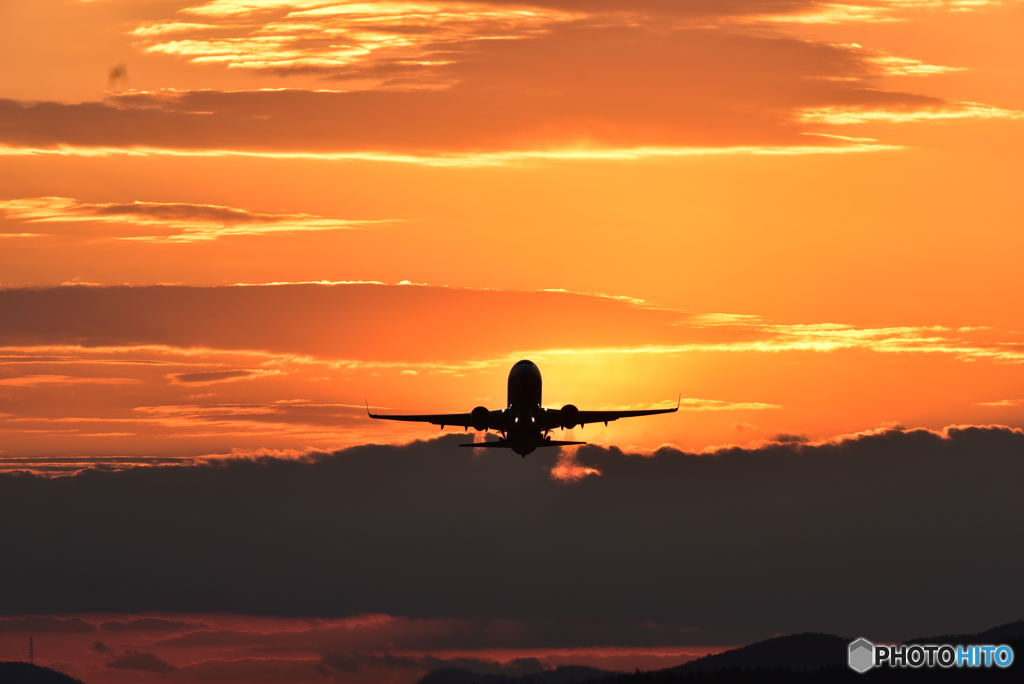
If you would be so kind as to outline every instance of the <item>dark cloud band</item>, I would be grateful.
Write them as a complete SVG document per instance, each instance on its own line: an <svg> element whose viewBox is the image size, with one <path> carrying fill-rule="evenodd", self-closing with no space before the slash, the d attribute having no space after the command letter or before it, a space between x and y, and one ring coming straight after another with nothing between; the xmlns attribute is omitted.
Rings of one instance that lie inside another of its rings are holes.
<svg viewBox="0 0 1024 684"><path fill-rule="evenodd" d="M13 614L124 611L228 612L302 616L395 615L672 623L692 629L678 639L692 643L741 643L775 633L817 630L845 634L865 632L887 639L1003 622L1019 614L1024 554L1012 541L1024 534L1018 484L1024 476L1024 432L1004 428L950 428L946 436L923 430L889 430L822 445L791 443L698 456L665 449L646 459L590 446L578 451L579 462L602 469L603 475L568 485L551 480L549 459L478 458L455 447L460 436L402 447L366 446L307 461L242 460L207 466L138 468L119 472L91 471L56 479L20 474L0 475L0 546L9 550L2 577L9 596L3 609ZM577 646L570 631L545 645Z"/></svg>

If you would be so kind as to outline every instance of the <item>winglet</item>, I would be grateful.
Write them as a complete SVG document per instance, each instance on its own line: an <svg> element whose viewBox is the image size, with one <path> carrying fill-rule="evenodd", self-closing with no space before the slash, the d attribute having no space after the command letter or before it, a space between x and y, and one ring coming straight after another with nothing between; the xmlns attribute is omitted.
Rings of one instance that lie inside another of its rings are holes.
<svg viewBox="0 0 1024 684"><path fill-rule="evenodd" d="M677 406L675 410L678 411L680 407L681 403L681 392L680 392L677 398Z"/></svg>
<svg viewBox="0 0 1024 684"><path fill-rule="evenodd" d="M364 402L366 406L366 410L368 417L374 418L373 417L373 415L369 412L368 405L368 399L367 401L364 397Z"/></svg>

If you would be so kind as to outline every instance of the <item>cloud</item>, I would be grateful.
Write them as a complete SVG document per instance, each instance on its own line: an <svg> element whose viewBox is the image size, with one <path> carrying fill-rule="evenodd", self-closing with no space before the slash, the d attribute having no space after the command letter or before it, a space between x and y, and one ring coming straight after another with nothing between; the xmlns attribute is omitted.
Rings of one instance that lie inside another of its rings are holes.
<svg viewBox="0 0 1024 684"><path fill-rule="evenodd" d="M0 140L7 154L242 154L367 159L448 165L508 164L534 160L570 158L625 159L658 155L706 154L714 151L799 154L894 149L889 146L802 135L856 116L929 119L1006 116L1000 108L878 88L877 78L898 73L924 75L954 69L851 44L834 44L748 30L614 12L600 21L554 21L539 31L502 28L502 40L485 39L496 25L482 14L445 12L444 5L410 3L309 8L283 22L269 15L241 22L252 35L230 38L204 31L203 38L182 38L160 32L150 49L173 50L199 58L204 49L217 53L205 57L261 69L321 71L342 91L284 90L246 91L135 91L112 94L105 102L72 104L0 101ZM361 12L388 6L398 13L430 7L438 23L392 26L402 37L379 44L376 29L362 30L351 45L328 31L333 22L350 22L353 8ZM527 17L522 7L495 4L494 13ZM489 28L481 35L459 33L478 18ZM548 9L529 14L530 19L565 14L564 10ZM280 49L282 40L309 52L300 56ZM459 40L449 41L446 22L458 25ZM355 57L323 57L322 50ZM416 51L436 50L424 57Z"/></svg>
<svg viewBox="0 0 1024 684"><path fill-rule="evenodd" d="M461 435L403 447L365 446L303 462L270 459L231 461L207 466L138 468L119 472L88 471L56 480L21 474L0 475L0 546L16 549L24 528L16 521L33 519L33 553L12 555L5 566L6 610L23 613L187 611L330 617L385 613L415 618L492 616L512 619L671 623L689 627L688 643L741 643L778 632L817 631L877 634L880 640L974 628L1011 620L1024 597L1019 587L1024 554L1007 540L1022 536L1017 484L1024 475L1024 432L1000 427L962 426L941 431L884 429L824 442L772 444L699 455L665 448L646 458L591 446L579 448L576 461L603 473L568 485L550 479L553 455L479 457L456 447ZM568 646L581 636L569 630L556 643Z"/></svg>
<svg viewBox="0 0 1024 684"><path fill-rule="evenodd" d="M875 122L896 123L927 121L945 121L963 119L1024 119L1024 112L1004 109L983 104L968 102L948 102L938 106L877 108L861 106L848 107L838 106L830 106L805 109L798 113L801 120L811 123L824 123L834 125L858 124Z"/></svg>
<svg viewBox="0 0 1024 684"><path fill-rule="evenodd" d="M133 617L128 619L102 621L98 626L101 630L109 632L145 631L152 632L176 632L190 630L205 629L207 624L199 620L190 620L170 619L154 617Z"/></svg>
<svg viewBox="0 0 1024 684"><path fill-rule="evenodd" d="M996 331L961 331L933 326L904 326L864 328L839 323L781 324L745 319L710 323L702 316L638 305L629 301L564 292L524 292L368 284L285 284L261 287L198 287L176 286L15 289L0 290L0 305L7 314L0 321L0 345L8 348L39 347L34 353L49 354L58 346L73 359L107 348L107 354L135 354L146 349L193 357L208 356L220 350L246 354L262 367L239 368L240 356L217 367L187 372L185 382L208 382L230 373L274 371L273 363L331 360L340 366L396 368L400 371L479 368L505 364L510 357L527 353L549 357L584 354L639 355L708 352L766 353L859 350L890 354L939 354L957 358L1024 362L1024 345L1010 336L1000 339ZM471 334L424 336L419 332L466 312L485 310L529 313L534 326L522 328L479 327ZM714 398L686 398L687 409L698 410L769 409L775 405L755 402L730 402ZM6 384L122 381L116 378L69 379L61 375L1 379ZM564 312L573 311L573 326L564 326ZM417 339L417 345L394 345L393 340Z"/></svg>
<svg viewBox="0 0 1024 684"><path fill-rule="evenodd" d="M222 382L227 382L242 379L250 378L259 374L255 371L243 370L225 370L223 371L214 371L195 373L186 373L172 374L168 377L171 379L172 383L196 386L202 386Z"/></svg>
<svg viewBox="0 0 1024 684"><path fill-rule="evenodd" d="M173 666L151 653L142 652L132 649L124 652L106 663L107 667L116 669L155 672L160 672L174 669Z"/></svg>
<svg viewBox="0 0 1024 684"><path fill-rule="evenodd" d="M184 22L180 16L143 22L131 31L143 52L177 57L198 64L219 64L231 68L279 73L318 72L394 86L443 87L460 81L444 74L451 65L474 60L479 46L493 40L520 40L541 37L562 27L623 26L647 29L710 27L723 31L739 26L769 26L894 21L910 17L905 2L827 3L812 0L772 2L745 1L737 2L536 2L527 4L503 2L372 2L350 3L291 0L240 3L215 0L179 10L190 18ZM951 10L950 3L929 3L932 10ZM977 9L986 4L983 0L966 8ZM952 3L958 11L965 9L964 3Z"/></svg>
<svg viewBox="0 0 1024 684"><path fill-rule="evenodd" d="M382 221L353 221L330 219L304 214L273 214L259 213L223 206L180 203L157 203L145 202L96 204L62 197L42 197L0 201L0 209L8 218L25 223L85 223L104 226L115 232L110 236L122 240L158 242L189 242L214 240L222 237L274 233L349 229L375 224Z"/></svg>
<svg viewBox="0 0 1024 684"><path fill-rule="evenodd" d="M417 370L416 362L458 361L464 363L499 348L506 353L531 347L537 338L535 329L506 330L492 325L471 336L423 336L419 332L471 310L531 311L537 328L547 331L544 336L554 347L579 339L606 340L622 343L649 341L652 332L681 317L678 312L640 309L628 302L601 297L555 292L510 292L435 287L364 284L300 285L216 288L176 286L92 288L0 289L0 306L6 313L0 320L0 346L71 344L86 347L125 347L125 354L140 345L166 345L206 357L214 349L254 350L254 362L270 360L266 352L368 362L393 361L403 370ZM632 324L609 332L607 318L626 315ZM225 365L201 372L238 372L253 365ZM417 339L416 346L402 345L401 355L395 357L393 340ZM574 326L564 326L564 310L573 310Z"/></svg>
<svg viewBox="0 0 1024 684"><path fill-rule="evenodd" d="M208 629L156 639L146 625L118 632L116 638L125 642L144 640L148 651L162 660L185 663L167 671L165 680L267 682L323 681L328 676L357 684L387 681L397 684L411 684L432 670L458 668L474 672L512 675L553 669L562 665L586 665L610 670L672 666L710 652L719 652L723 647L663 646L609 646L600 644L659 642L672 645L687 634L678 625L485 618L452 619L448 618L414 619L383 615L363 615L345 619L281 618L221 614L201 616ZM115 650L83 633L50 633L45 640L47 652L114 654ZM85 681L105 681L112 674L102 661L86 656L68 670ZM195 623L195 617L166 615L149 619L170 623ZM549 644L566 643L566 634L583 647L553 647ZM27 645L30 629L10 636ZM133 624L133 616L125 616L117 622Z"/></svg>
<svg viewBox="0 0 1024 684"><path fill-rule="evenodd" d="M403 154L384 152L284 152L224 150L177 150L165 148L141 147L124 148L108 147L103 148L59 145L53 148L22 148L0 147L0 156L114 157L119 156L148 157L232 157L278 159L302 159L316 161L365 161L445 168L473 168L529 164L550 161L629 161L664 158L731 155L772 156L827 155L901 150L902 145L876 144L870 140L818 133L804 134L844 141L843 145L778 145L711 147L669 147L581 148L524 151ZM38 234L19 233L11 237L38 237Z"/></svg>
<svg viewBox="0 0 1024 684"><path fill-rule="evenodd" d="M179 57L198 64L222 64L234 68L283 73L312 70L340 70L355 65L412 74L446 62L445 53L448 45L480 40L507 39L535 35L555 24L578 20L585 15L538 7L514 7L474 2L415 2L313 3L295 2L261 3L255 12L251 4L212 2L187 8L182 11L213 23L187 23L173 20L147 22L134 29L133 35L142 40L142 51ZM227 20L233 25L216 24Z"/></svg>
<svg viewBox="0 0 1024 684"><path fill-rule="evenodd" d="M656 624L625 621L490 617L444 617L414 618L381 614L363 614L345 618L262 618L256 625L219 616L210 619L217 624L209 629L163 638L153 643L154 648L174 648L186 652L196 649L226 649L264 656L304 651L326 654L372 654L384 652L403 655L442 652L449 653L475 653L478 658L488 654L494 660L508 661L518 654L547 649L576 650L588 648L609 649L618 644L627 649L668 647L677 643L686 631L677 624Z"/></svg>
<svg viewBox="0 0 1024 684"><path fill-rule="evenodd" d="M551 471L551 476L554 480L566 483L573 483L589 476L602 475L601 471L597 468L584 466L580 464L576 458L576 454L577 448L571 447L567 447L559 450L558 459Z"/></svg>
<svg viewBox="0 0 1024 684"><path fill-rule="evenodd" d="M809 438L803 434L788 433L782 432L768 438L769 441L785 444L800 444L810 442Z"/></svg>
<svg viewBox="0 0 1024 684"><path fill-rule="evenodd" d="M137 406L132 409L137 417L124 421L145 423L170 427L207 426L236 427L249 430L258 430L261 425L274 430L290 429L300 433L314 427L335 426L362 422L365 417L363 406L339 404L311 404L299 405L214 403L210 404L168 404L157 406Z"/></svg>
<svg viewBox="0 0 1024 684"><path fill-rule="evenodd" d="M682 398L680 401L680 410L701 411L744 410L757 410L778 409L782 408L780 405L755 402L730 402L717 400L690 398Z"/></svg>
<svg viewBox="0 0 1024 684"><path fill-rule="evenodd" d="M33 387L49 385L121 385L138 383L139 380L131 378L105 377L89 377L58 375L25 375L13 377L0 378L0 385L20 387Z"/></svg>
<svg viewBox="0 0 1024 684"><path fill-rule="evenodd" d="M794 2L782 6L783 12L759 14L755 12L737 18L738 23L753 24L832 24L855 23L888 23L908 20L923 12L967 12L983 10L1003 4L1000 0L929 0L925 3L903 0L856 0L852 2ZM753 9L757 6L751 3L749 8Z"/></svg>

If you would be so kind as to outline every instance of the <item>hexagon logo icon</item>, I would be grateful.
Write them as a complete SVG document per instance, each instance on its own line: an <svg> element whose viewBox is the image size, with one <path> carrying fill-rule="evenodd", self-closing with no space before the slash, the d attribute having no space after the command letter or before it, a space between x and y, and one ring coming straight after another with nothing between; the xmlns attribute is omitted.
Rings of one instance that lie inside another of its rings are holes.
<svg viewBox="0 0 1024 684"><path fill-rule="evenodd" d="M874 645L862 637L849 644L848 659L848 663L851 668L861 674L874 666Z"/></svg>

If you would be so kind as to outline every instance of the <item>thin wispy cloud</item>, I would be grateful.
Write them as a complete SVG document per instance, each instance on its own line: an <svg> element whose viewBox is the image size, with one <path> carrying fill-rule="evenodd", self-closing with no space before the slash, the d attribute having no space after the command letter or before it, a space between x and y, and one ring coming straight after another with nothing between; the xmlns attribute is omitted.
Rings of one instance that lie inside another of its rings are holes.
<svg viewBox="0 0 1024 684"><path fill-rule="evenodd" d="M535 165L546 162L596 161L638 161L648 159L733 155L752 156L789 156L850 154L904 150L902 145L860 142L851 144L827 145L696 147L587 148L521 151L419 155L378 152L285 152L230 150L189 150L136 147L128 148L111 147L107 148L60 146L53 148L22 148L0 147L0 156L135 157L195 157L202 158L231 157L335 162L360 161L445 168L475 168ZM379 223L377 221L346 221L344 228L356 224ZM840 139L848 143L850 139L837 136L826 136Z"/></svg>
<svg viewBox="0 0 1024 684"><path fill-rule="evenodd" d="M764 326L762 339L657 345L646 345L634 347L607 347L576 349L553 349L537 350L536 355L548 356L587 354L608 355L673 355L697 352L771 353L792 352L834 352L848 350L861 350L887 354L941 354L964 360L986 359L1011 363L1024 363L1024 343L976 343L932 332L928 328L860 329L849 326L828 330L816 330L811 327L801 330L787 329L789 326Z"/></svg>
<svg viewBox="0 0 1024 684"><path fill-rule="evenodd" d="M742 23L757 24L761 23L780 24L813 25L904 22L924 11L937 12L974 12L997 7L1006 3L1001 0L855 0L851 2L824 2L816 1L790 4L790 12L746 15L737 20Z"/></svg>
<svg viewBox="0 0 1024 684"><path fill-rule="evenodd" d="M1017 120L1024 119L1024 112L969 102L952 102L939 106L927 106L911 107L899 106L884 108L877 108L858 106L830 106L804 109L799 112L799 119L805 122L838 125L873 123L896 123L977 119L985 120L1002 119Z"/></svg>
<svg viewBox="0 0 1024 684"><path fill-rule="evenodd" d="M252 212L230 207L202 204L137 202L127 203L93 203L62 197L43 197L0 201L0 209L8 218L27 223L82 223L99 224L118 229L120 234L111 235L114 239L147 242L186 242L205 241L234 236L352 229L387 222L362 220L358 221L333 219L305 214L276 214Z"/></svg>
<svg viewBox="0 0 1024 684"><path fill-rule="evenodd" d="M132 31L144 52L176 56L198 64L222 64L230 68L279 72L320 70L341 73L381 69L391 78L398 76L409 78L451 61L446 54L449 45L478 40L507 39L535 35L554 24L572 21L584 15L549 8L466 2L373 2L355 3L287 1L249 2L225 2L218 0L180 10L185 15L206 19L207 24L170 20L146 22Z"/></svg>
<svg viewBox="0 0 1024 684"><path fill-rule="evenodd" d="M70 385L122 385L138 383L142 380L134 378L74 376L62 375L26 375L12 377L0 378L0 385L11 387L35 387L51 385L65 386Z"/></svg>
<svg viewBox="0 0 1024 684"><path fill-rule="evenodd" d="M974 404L978 406L1001 408L1021 406L1024 406L1024 399L1005 399L1003 400L988 402L979 402Z"/></svg>
<svg viewBox="0 0 1024 684"><path fill-rule="evenodd" d="M171 374L168 377L172 383L184 385L199 386L249 379L263 375L272 374L276 371L258 370L218 370L200 372Z"/></svg>

